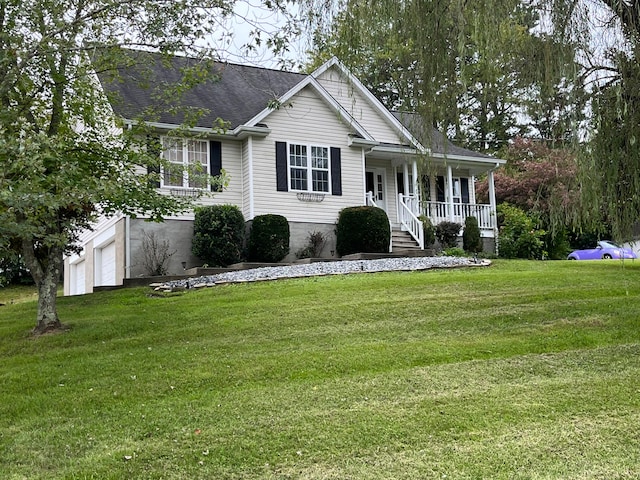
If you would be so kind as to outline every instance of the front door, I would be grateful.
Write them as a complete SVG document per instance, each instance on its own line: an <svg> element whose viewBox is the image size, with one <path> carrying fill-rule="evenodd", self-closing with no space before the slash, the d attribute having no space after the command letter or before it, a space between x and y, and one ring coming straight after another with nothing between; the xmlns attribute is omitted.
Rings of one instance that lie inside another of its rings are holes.
<svg viewBox="0 0 640 480"><path fill-rule="evenodd" d="M366 192L372 192L374 201L378 207L386 211L387 211L386 190L386 173L384 169L367 169L365 173L366 185Z"/></svg>

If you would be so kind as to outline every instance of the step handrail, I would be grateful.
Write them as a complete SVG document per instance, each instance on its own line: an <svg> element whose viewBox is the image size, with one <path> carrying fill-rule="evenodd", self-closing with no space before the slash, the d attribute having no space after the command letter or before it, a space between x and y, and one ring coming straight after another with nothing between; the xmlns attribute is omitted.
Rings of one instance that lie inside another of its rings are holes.
<svg viewBox="0 0 640 480"><path fill-rule="evenodd" d="M418 244L419 248L423 251L424 247L424 234L422 222L406 202L407 199L412 203L418 204L418 202L412 197L408 195L406 196L401 193L398 196L400 220L401 225L405 228ZM410 201L414 199L414 203Z"/></svg>

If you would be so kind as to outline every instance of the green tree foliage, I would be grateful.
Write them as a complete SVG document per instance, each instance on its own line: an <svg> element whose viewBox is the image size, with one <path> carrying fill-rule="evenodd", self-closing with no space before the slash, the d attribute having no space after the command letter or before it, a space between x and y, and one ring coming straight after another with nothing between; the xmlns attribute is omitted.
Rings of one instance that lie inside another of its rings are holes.
<svg viewBox="0 0 640 480"><path fill-rule="evenodd" d="M576 121L581 119L581 109L567 108L580 98L584 102L580 83L571 81L576 68L572 56L556 46L552 37L537 34L540 15L534 4L517 0L486 0L472 3L453 0L437 2L384 0L377 2L362 0L347 0L332 3L337 13L330 18L311 16L326 22L316 22L314 64L319 64L332 54L338 56L388 108L417 112L426 120L425 126L435 125L443 132L474 149L493 152L502 147L513 135L526 133L552 139L566 140L567 132L573 132Z"/></svg>
<svg viewBox="0 0 640 480"><path fill-rule="evenodd" d="M613 237L620 239L630 237L640 216L640 197L637 183L640 166L637 143L640 131L637 88L640 83L640 2L636 0L545 0L526 2L520 0L444 1L439 2L383 0L372 2L365 0L307 0L301 2L316 14L310 16L317 33L318 56L336 53L350 65L361 63L361 71L371 72L367 82L380 82L381 75L375 71L389 72L384 89L377 95L392 106L418 111L431 124L477 148L501 146L502 136L518 133L543 139L554 147L570 144L580 147L578 177L582 198L569 226L577 230L584 228L591 230L601 222L603 214L611 222Z"/></svg>
<svg viewBox="0 0 640 480"><path fill-rule="evenodd" d="M545 231L538 228L537 223L532 217L521 209L508 203L504 203L498 206L499 234L498 241L500 257L507 258L542 259L546 257L546 253L544 249L544 240Z"/></svg>
<svg viewBox="0 0 640 480"><path fill-rule="evenodd" d="M507 160L506 166L494 173L496 200L499 204L505 202L517 207L534 216L547 233L545 237L545 248L551 258L562 258L566 257L567 235L570 230L569 226L579 223L578 213L580 209L581 196L580 185L577 180L578 162L575 153L567 148L550 148L545 142L518 137L506 148L501 151L501 157ZM477 198L481 201L488 201L488 183L485 179L476 185ZM603 224L599 224L599 230L604 229Z"/></svg>
<svg viewBox="0 0 640 480"><path fill-rule="evenodd" d="M36 334L61 327L56 308L57 283L60 276L64 252L71 250L80 231L88 227L97 216L120 212L132 215L146 214L153 221L188 208L191 200L159 195L150 179L143 175L149 165L159 165L158 152L146 149L144 132L134 129L120 132L96 80L95 71L117 73L117 67L132 60L121 46L149 49L168 55L178 52L189 54L199 60L177 86L167 85L166 93L175 98L195 83L203 80L213 52L204 46L221 20L232 14L234 1L212 0L127 0L0 0L0 253L10 251L20 254L36 282L39 294Z"/></svg>
<svg viewBox="0 0 640 480"><path fill-rule="evenodd" d="M226 267L241 260L244 246L245 232L245 219L239 208L233 205L215 205L204 207L200 207L195 210L194 233L192 240L192 253L209 265Z"/></svg>

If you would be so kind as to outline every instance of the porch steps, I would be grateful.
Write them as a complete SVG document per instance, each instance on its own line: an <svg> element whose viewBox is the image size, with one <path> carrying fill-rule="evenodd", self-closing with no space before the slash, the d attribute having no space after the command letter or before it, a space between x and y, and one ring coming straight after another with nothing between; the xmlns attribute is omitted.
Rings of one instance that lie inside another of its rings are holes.
<svg viewBox="0 0 640 480"><path fill-rule="evenodd" d="M417 243L411 236L408 232L394 229L391 233L392 233L392 253L406 253L408 254L416 252L423 252L419 247Z"/></svg>

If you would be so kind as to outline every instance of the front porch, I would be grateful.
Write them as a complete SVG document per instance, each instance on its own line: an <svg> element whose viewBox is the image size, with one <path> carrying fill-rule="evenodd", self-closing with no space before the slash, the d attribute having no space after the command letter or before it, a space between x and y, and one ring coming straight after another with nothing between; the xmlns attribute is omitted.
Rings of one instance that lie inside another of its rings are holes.
<svg viewBox="0 0 640 480"><path fill-rule="evenodd" d="M476 217L482 238L493 239L497 236L497 221L493 169L500 165L494 163L476 162L472 165L466 162L460 162L429 166L432 173L419 175L416 161L393 162L383 170L378 160L368 164L367 172L374 172L366 181L366 204L382 208L387 212L392 230L399 230L407 232L415 242L418 249L425 249L424 238L421 216L427 217L434 226L446 221L458 223L463 227L467 217ZM489 204L476 203L475 186L475 177L480 174L486 174L489 182ZM386 185L387 177L395 180ZM389 251L393 251L392 244Z"/></svg>

